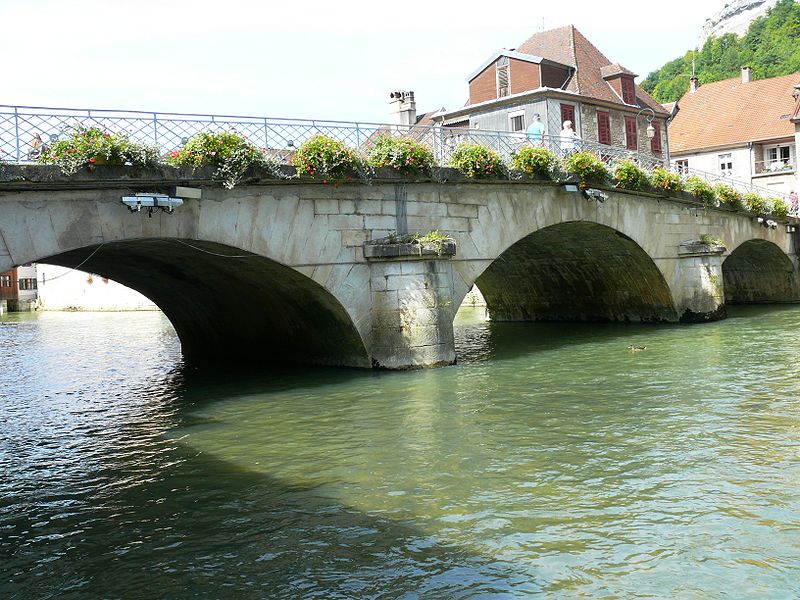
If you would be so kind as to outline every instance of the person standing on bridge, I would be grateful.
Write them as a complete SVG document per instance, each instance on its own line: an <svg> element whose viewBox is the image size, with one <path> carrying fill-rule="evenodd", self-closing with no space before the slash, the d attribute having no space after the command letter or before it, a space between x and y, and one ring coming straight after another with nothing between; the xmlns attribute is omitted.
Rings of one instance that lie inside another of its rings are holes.
<svg viewBox="0 0 800 600"><path fill-rule="evenodd" d="M528 127L526 132L529 143L535 146L542 145L543 136L545 132L544 124L541 122L539 113L534 113L532 117L532 122Z"/></svg>
<svg viewBox="0 0 800 600"><path fill-rule="evenodd" d="M563 122L563 128L560 134L560 146L561 152L564 157L568 156L578 149L580 138L574 130L572 122L568 120Z"/></svg>
<svg viewBox="0 0 800 600"><path fill-rule="evenodd" d="M798 205L798 194L793 190L789 193L790 205L790 214L794 216L798 216L798 212L800 208Z"/></svg>

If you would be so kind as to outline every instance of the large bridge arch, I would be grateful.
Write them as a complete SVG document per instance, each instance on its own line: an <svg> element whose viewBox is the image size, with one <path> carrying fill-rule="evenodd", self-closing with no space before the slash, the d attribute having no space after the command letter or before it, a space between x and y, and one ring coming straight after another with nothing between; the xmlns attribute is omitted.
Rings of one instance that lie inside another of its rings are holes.
<svg viewBox="0 0 800 600"><path fill-rule="evenodd" d="M370 363L364 344L348 313L337 299L320 285L297 271L268 258L219 243L171 238L147 238L107 243L81 248L42 258L38 262L74 267L107 277L138 291L153 301L165 314L177 332L184 356L189 360L227 362L235 360L308 363L367 367Z"/></svg>
<svg viewBox="0 0 800 600"><path fill-rule="evenodd" d="M652 258L631 238L608 226L586 221L570 221L542 228L520 240L507 249L478 276L475 282L486 300L488 312L492 320L526 321L531 320L562 321L626 321L646 322L675 321L677 316L668 284Z"/></svg>
<svg viewBox="0 0 800 600"><path fill-rule="evenodd" d="M792 261L782 249L772 241L756 238L741 242L737 247L733 248L722 264L722 269L726 304L774 303L795 302L800 301L800 283L797 271Z"/></svg>

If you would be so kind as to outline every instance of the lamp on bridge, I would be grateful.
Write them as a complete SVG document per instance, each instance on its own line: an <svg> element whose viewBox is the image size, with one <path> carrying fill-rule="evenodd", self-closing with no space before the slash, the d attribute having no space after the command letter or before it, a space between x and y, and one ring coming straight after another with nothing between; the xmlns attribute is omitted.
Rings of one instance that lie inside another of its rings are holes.
<svg viewBox="0 0 800 600"><path fill-rule="evenodd" d="M637 124L639 116L644 112L647 111L651 114L645 116L648 125L646 129L646 134L649 140L652 140L655 136L655 129L652 123L653 119L655 118L655 114L654 110L648 107L645 107L638 111L635 118L636 118ZM639 153L639 145L638 134L637 137L637 153Z"/></svg>

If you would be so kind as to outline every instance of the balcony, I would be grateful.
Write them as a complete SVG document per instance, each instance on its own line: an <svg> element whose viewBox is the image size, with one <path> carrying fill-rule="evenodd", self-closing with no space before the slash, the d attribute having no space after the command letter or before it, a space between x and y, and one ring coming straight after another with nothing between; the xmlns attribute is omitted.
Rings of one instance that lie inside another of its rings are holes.
<svg viewBox="0 0 800 600"><path fill-rule="evenodd" d="M754 165L754 174L759 176L778 175L790 175L795 174L796 166L792 160L773 160L771 161L756 161Z"/></svg>

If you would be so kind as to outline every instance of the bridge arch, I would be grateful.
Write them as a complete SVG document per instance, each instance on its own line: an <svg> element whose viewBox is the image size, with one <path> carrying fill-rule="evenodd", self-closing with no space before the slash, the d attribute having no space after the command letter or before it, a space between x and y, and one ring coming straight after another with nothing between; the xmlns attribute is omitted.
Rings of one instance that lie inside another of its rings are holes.
<svg viewBox="0 0 800 600"><path fill-rule="evenodd" d="M797 271L792 261L780 247L771 241L760 239L750 239L738 245L728 256L722 264L723 281L725 293L725 303L733 304L796 302L800 300L800 288Z"/></svg>
<svg viewBox="0 0 800 600"><path fill-rule="evenodd" d="M269 258L216 242L174 238L146 238L117 241L87 246L40 258L37 262L73 267L109 278L140 292L160 307L174 327L180 339L183 353L188 360L198 362L239 360L292 362L367 367L370 363L361 337L348 313L336 297L308 276Z"/></svg>
<svg viewBox="0 0 800 600"><path fill-rule="evenodd" d="M524 237L509 247L476 278L475 283L485 298L489 315L493 320L522 321L538 320L551 321L620 321L653 322L678 320L670 288L659 268L647 252L634 240L612 227L588 221L567 221L542 228Z"/></svg>

